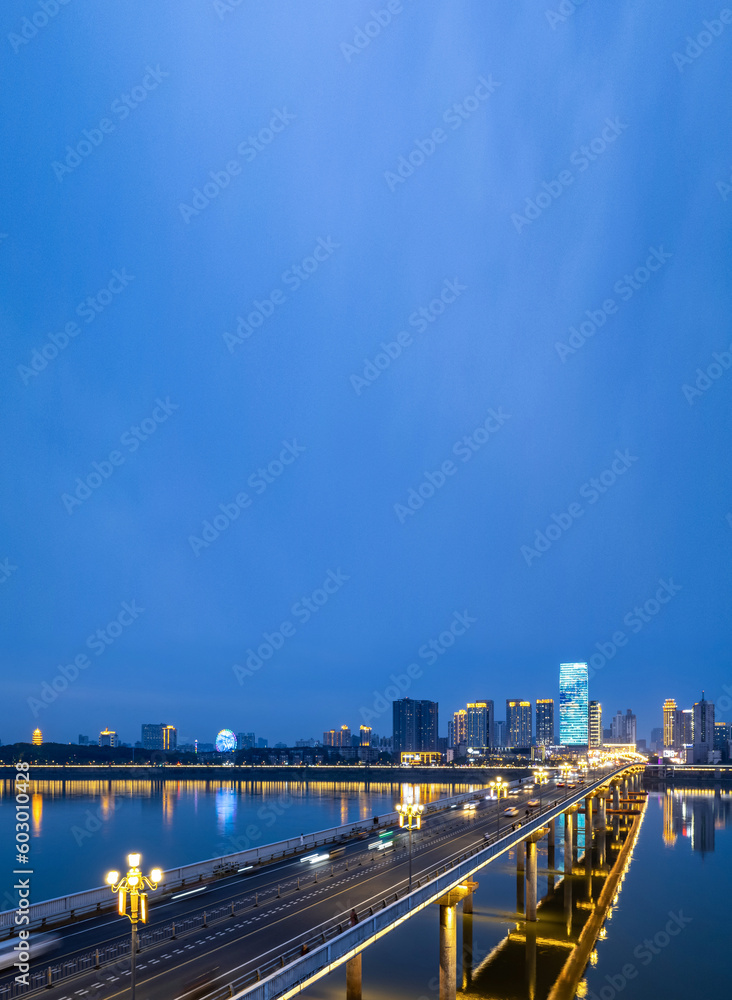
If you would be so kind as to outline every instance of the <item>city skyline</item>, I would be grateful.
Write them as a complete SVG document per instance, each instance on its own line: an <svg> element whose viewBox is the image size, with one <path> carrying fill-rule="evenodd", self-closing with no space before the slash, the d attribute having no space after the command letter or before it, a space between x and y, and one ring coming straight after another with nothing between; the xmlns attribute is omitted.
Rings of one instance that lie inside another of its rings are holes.
<svg viewBox="0 0 732 1000"><path fill-rule="evenodd" d="M174 722L163 723L163 728L171 728L175 730L178 744L211 743L222 729L229 729L237 733L244 733L243 729L229 718L227 724L216 724L211 731L205 731L203 735L188 735L188 730ZM658 703L656 724L651 724L644 736L641 731L641 726L637 727L637 739L645 739L650 748L653 730L660 728L662 732L672 732L665 724L667 707L672 702L676 712L693 713L697 698L685 709L677 706L674 699L666 698ZM537 704L545 700L553 702L552 717L554 721L555 745L561 745L559 741L560 731L559 698L538 698L526 699L531 708L530 712L532 743L537 744L538 735L536 710ZM366 726L359 719L353 728L350 722L339 723L339 728L346 729L355 735L360 730L369 729L380 737L390 736L393 730L392 703L388 712L384 712L380 717L384 721L381 726L375 725ZM119 725L107 727L106 722L103 728L91 729L88 725L77 730L77 736L84 729L89 730L83 733L91 740L95 734L108 729L117 733L120 741L130 746L145 745L141 730L147 724L137 723L137 735L130 737L122 733ZM468 702L451 710L446 708L438 714L438 736L446 739L449 735L449 726L452 722L454 714L459 711L466 712L466 728L471 706L483 706L486 702ZM328 730L318 730L315 725L310 725L311 732L298 731L289 741L281 739L284 734L279 733L269 734L265 737L271 746L276 741L294 747L297 740L315 740L326 745L325 739L321 740L317 733L327 734ZM613 721L617 714L624 714L620 708L612 713L610 707L613 703L602 706L601 732L609 732ZM719 722L724 722L724 716L732 703L732 699L726 691L721 694L722 706L716 708ZM77 738L64 738L54 739L46 727L39 725L32 728L41 730L44 734L44 742L75 743ZM493 723L507 724L507 719L498 719L494 709L495 699L489 699L487 703L491 706ZM589 699L587 711L587 732L589 740L592 704L600 699ZM31 742L32 732L26 738L10 739L2 739L3 744L18 742ZM346 711L340 714L344 718L355 713ZM257 728L256 735L260 738L262 730ZM506 699L506 706L514 699ZM633 711L633 719L637 719L637 713ZM714 705L713 699L708 699L709 703ZM336 742L329 745L340 745ZM161 724L153 724L156 728Z"/></svg>

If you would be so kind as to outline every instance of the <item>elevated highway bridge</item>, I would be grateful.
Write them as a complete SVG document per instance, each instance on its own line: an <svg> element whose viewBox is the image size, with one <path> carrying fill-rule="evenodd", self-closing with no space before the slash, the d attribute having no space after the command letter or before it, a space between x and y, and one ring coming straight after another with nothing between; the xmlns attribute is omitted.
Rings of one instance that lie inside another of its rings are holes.
<svg viewBox="0 0 732 1000"><path fill-rule="evenodd" d="M606 866L604 833L613 817L625 815L639 790L641 765L630 765L589 775L585 783L574 788L543 786L540 808L526 805L540 791L515 789L517 794L497 802L486 797L487 788L473 795L477 808L463 810L464 795L443 801L413 838L412 883L410 890L408 838L403 834L395 836L390 847L378 850L379 832L317 847L312 836L281 857L259 865L245 865L216 881L189 884L152 904L137 960L138 997L148 1000L220 1000L230 997L270 1000L292 996L345 963L348 1000L361 998L362 957L371 944L426 907L439 905L440 935L439 964L441 1000L455 997L457 977L456 935L457 905L470 914L476 874L484 867L514 848L519 858L518 876L527 926L537 920L537 842L547 837L550 869L553 864L556 820L564 814L565 862L573 867L578 857L575 814L582 807L587 831L603 830L597 863ZM19 986L7 972L0 981L0 1000L41 994L48 1000L115 1000L130 995L130 941L127 921L114 914L104 913L58 928L61 950L32 964L29 986ZM507 805L519 811L516 816L504 816ZM586 865L592 865L592 851L585 851Z"/></svg>

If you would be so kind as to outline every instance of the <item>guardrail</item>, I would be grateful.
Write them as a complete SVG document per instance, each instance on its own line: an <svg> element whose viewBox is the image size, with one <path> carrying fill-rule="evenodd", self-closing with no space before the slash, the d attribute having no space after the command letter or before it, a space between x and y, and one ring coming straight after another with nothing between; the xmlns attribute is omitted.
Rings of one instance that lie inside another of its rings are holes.
<svg viewBox="0 0 732 1000"><path fill-rule="evenodd" d="M162 888L163 894L169 894L193 883L198 884L219 878L244 865L262 865L356 835L375 831L398 822L398 813L390 812L376 818L378 822L361 820L309 834L296 837L168 870L163 873ZM114 910L117 902L106 885L77 893L32 904L26 911L30 917L30 923L26 927L43 927ZM426 804L425 814L443 810L453 803L458 804L479 798L485 794L485 786L480 790L460 793ZM11 934L16 930L14 922L15 910L0 911L0 932L5 931ZM521 782L517 779L508 784L515 786Z"/></svg>

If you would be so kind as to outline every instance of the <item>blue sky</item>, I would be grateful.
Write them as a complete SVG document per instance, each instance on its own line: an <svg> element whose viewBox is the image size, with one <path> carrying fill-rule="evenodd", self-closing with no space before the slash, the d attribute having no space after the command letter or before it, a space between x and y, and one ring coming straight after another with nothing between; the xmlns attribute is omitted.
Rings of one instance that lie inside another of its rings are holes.
<svg viewBox="0 0 732 1000"><path fill-rule="evenodd" d="M560 21L546 2L440 3L125 2L48 4L23 1L2 10L3 207L0 226L4 519L0 597L4 630L2 741L26 740L37 723L48 739L66 741L108 726L134 741L142 721L173 721L182 737L210 740L222 726L289 742L344 723L391 733L390 711L377 711L397 675L409 696L439 700L441 733L452 711L475 698L523 697L558 697L559 662L595 658L590 692L608 715L631 706L646 737L668 695L686 707L701 695L730 704L729 611L732 491L730 476L729 202L723 194L730 172L728 72L732 27L712 4L582 4Z"/></svg>

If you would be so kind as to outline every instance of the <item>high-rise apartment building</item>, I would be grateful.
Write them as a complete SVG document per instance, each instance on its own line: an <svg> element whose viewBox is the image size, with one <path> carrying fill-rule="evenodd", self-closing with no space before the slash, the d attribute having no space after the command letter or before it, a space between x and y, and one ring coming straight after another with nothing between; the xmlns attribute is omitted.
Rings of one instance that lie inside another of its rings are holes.
<svg viewBox="0 0 732 1000"><path fill-rule="evenodd" d="M505 720L496 720L494 724L494 733L495 747L505 747L507 738L507 729Z"/></svg>
<svg viewBox="0 0 732 1000"><path fill-rule="evenodd" d="M536 704L536 744L547 746L554 744L554 699L537 699Z"/></svg>
<svg viewBox="0 0 732 1000"><path fill-rule="evenodd" d="M492 700L485 700L467 704L466 741L468 748L485 749L492 746L492 734L494 719L494 704Z"/></svg>
<svg viewBox="0 0 732 1000"><path fill-rule="evenodd" d="M590 748L598 748L602 745L603 739L602 716L602 710L601 703L593 700L589 702L588 709L588 744Z"/></svg>
<svg viewBox="0 0 732 1000"><path fill-rule="evenodd" d="M612 717L611 726L611 738L614 743L630 745L635 745L637 740L637 728L636 717L629 708L624 715L620 710Z"/></svg>
<svg viewBox="0 0 732 1000"><path fill-rule="evenodd" d="M403 752L437 751L438 743L438 702L404 698L393 701L393 753L399 755Z"/></svg>
<svg viewBox="0 0 732 1000"><path fill-rule="evenodd" d="M142 724L141 729L141 741L143 748L153 750L174 750L177 746L177 732L176 727L162 723L158 724Z"/></svg>
<svg viewBox="0 0 732 1000"><path fill-rule="evenodd" d="M359 736L359 745L362 747L371 747L372 732L372 728L364 725L360 725Z"/></svg>
<svg viewBox="0 0 732 1000"><path fill-rule="evenodd" d="M517 699L506 699L506 713L507 747L531 747L532 736L531 702Z"/></svg>
<svg viewBox="0 0 732 1000"><path fill-rule="evenodd" d="M663 737L664 747L669 748L675 748L679 745L678 732L677 733L678 725L677 721L678 711L676 703L673 698L667 698L663 704Z"/></svg>
<svg viewBox="0 0 732 1000"><path fill-rule="evenodd" d="M452 748L457 749L462 744L467 744L467 709L460 709L453 714L452 720L448 722L448 745Z"/></svg>
<svg viewBox="0 0 732 1000"><path fill-rule="evenodd" d="M588 667L586 662L580 663L560 663L560 744L566 746L579 746L584 747L588 745Z"/></svg>
<svg viewBox="0 0 732 1000"><path fill-rule="evenodd" d="M99 747L107 746L114 747L118 746L118 736L117 732L106 728L99 733L98 742Z"/></svg>
<svg viewBox="0 0 732 1000"><path fill-rule="evenodd" d="M707 763L709 753L714 749L715 705L707 701L703 691L701 701L694 704L693 709L693 763Z"/></svg>
<svg viewBox="0 0 732 1000"><path fill-rule="evenodd" d="M252 749L256 747L255 734L254 732L246 733L242 732L237 733L237 749L239 750Z"/></svg>
<svg viewBox="0 0 732 1000"><path fill-rule="evenodd" d="M328 747L349 748L352 746L352 741L350 729L345 723L339 730L332 729L323 733L323 745Z"/></svg>

